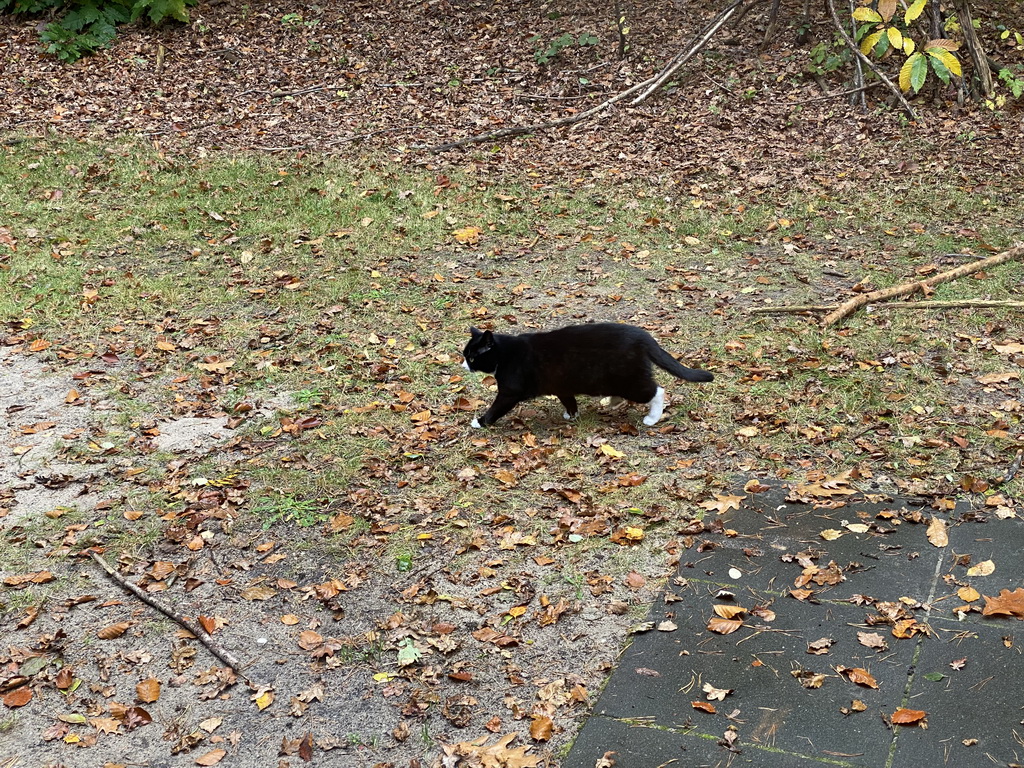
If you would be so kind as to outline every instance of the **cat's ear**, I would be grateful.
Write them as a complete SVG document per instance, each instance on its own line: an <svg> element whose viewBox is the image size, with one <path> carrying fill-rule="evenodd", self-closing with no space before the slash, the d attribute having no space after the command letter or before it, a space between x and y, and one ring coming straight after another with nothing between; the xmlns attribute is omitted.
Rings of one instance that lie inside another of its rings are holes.
<svg viewBox="0 0 1024 768"><path fill-rule="evenodd" d="M483 353L491 349L494 344L493 334L491 330L486 330L481 332L479 337L480 345L479 353Z"/></svg>
<svg viewBox="0 0 1024 768"><path fill-rule="evenodd" d="M482 335L482 332L478 328L471 326L469 330L473 338L475 338Z"/></svg>

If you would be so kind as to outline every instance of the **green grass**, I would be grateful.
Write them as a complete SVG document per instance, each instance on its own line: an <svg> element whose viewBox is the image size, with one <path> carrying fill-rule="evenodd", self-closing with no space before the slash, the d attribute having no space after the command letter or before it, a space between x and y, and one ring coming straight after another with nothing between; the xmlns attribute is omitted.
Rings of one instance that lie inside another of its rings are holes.
<svg viewBox="0 0 1024 768"><path fill-rule="evenodd" d="M845 297L858 280L880 288L909 279L917 268L963 250L1006 246L1015 236L1005 222L1024 220L1024 203L1008 188L938 187L924 174L897 185L816 175L801 189L772 188L740 194L712 172L685 184L583 176L556 181L484 174L473 164L460 168L314 157L219 155L193 159L163 156L134 143L32 139L0 149L0 218L19 243L15 252L0 251L0 316L12 333L50 344L41 358L104 368L104 386L122 407L117 450L143 420L202 408L250 415L232 434L261 448L193 470L211 477L236 467L254 486L248 509L257 525L319 526L346 505L360 522L356 531L336 534L339 547L369 540L370 523L399 522L393 541L377 548L393 563L404 549L419 563L416 534L429 531L436 541L464 542L500 514L517 530L548 541L555 518L580 511L541 487L552 481L584 491L601 514L630 506L695 514L701 494L727 485L738 465L788 475L813 467L835 470L862 462L894 475L949 477L1009 460L1013 440L993 433L1000 393L978 402L973 376L1008 366L977 338L1022 338L1022 319L1008 312L859 312L842 330L824 332L802 316L748 316L745 307L762 303L822 303ZM619 433L619 424L638 424L642 409L611 410L584 399L580 420L564 425L559 404L541 400L519 409L524 422L471 434L458 398L487 401L492 394L458 367L469 324L509 328L548 327L591 317L613 318L648 325L678 357L716 371L716 383L699 389L672 382L666 422L677 430L652 440ZM934 298L1011 297L1019 288L1019 272L1007 265L981 280L965 279L937 287ZM595 491L629 470L650 476L644 484L604 494ZM587 440L600 436L627 454L607 462ZM584 560L607 541L600 535L566 549ZM146 479L158 483L169 457L150 456ZM479 243L459 242L457 231L477 226ZM615 571L629 570L630 550L616 551ZM959 430L972 444L963 454L949 440ZM469 486L453 479L467 467L479 473ZM526 433L544 450L527 462ZM514 473L511 485L493 478L499 469ZM664 489L672 485L693 498L680 501ZM689 469L671 468L680 457L694 459ZM1019 428L1019 414L1007 413L1011 433ZM753 437L736 434L751 424L759 429Z"/></svg>

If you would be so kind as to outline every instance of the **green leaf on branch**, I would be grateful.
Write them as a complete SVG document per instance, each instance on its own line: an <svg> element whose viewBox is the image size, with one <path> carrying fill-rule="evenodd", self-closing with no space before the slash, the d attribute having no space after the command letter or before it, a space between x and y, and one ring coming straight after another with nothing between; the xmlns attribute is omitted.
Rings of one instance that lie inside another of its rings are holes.
<svg viewBox="0 0 1024 768"><path fill-rule="evenodd" d="M933 62L937 61L944 65L947 70L958 77L962 77L962 68L960 63L956 56L943 47L928 47L925 52L932 57Z"/></svg>
<svg viewBox="0 0 1024 768"><path fill-rule="evenodd" d="M926 79L928 70L928 59L919 53L914 53L907 60L902 67L899 74L899 82L901 90L905 92L911 89L916 93L919 92Z"/></svg>
<svg viewBox="0 0 1024 768"><path fill-rule="evenodd" d="M904 22L908 25L921 16L927 3L927 0L915 0L907 10L904 15Z"/></svg>
<svg viewBox="0 0 1024 768"><path fill-rule="evenodd" d="M930 61L933 70L942 81L947 84L950 82L950 71L942 61L942 60L937 57L932 57Z"/></svg>
<svg viewBox="0 0 1024 768"><path fill-rule="evenodd" d="M873 33L865 38L862 42L860 48L861 52L866 55L872 51L882 38L884 33L884 30Z"/></svg>

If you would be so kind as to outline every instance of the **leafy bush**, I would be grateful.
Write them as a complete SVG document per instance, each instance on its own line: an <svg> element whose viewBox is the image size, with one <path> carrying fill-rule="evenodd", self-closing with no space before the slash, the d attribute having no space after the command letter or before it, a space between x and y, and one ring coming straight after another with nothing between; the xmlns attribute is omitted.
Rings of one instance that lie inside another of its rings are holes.
<svg viewBox="0 0 1024 768"><path fill-rule="evenodd" d="M72 0L0 0L0 13L34 15L64 10L63 15L44 26L40 36L48 52L67 62L71 62L109 45L116 35L117 26L144 16L156 25L169 18L183 22L189 21L187 6L194 5L198 0Z"/></svg>

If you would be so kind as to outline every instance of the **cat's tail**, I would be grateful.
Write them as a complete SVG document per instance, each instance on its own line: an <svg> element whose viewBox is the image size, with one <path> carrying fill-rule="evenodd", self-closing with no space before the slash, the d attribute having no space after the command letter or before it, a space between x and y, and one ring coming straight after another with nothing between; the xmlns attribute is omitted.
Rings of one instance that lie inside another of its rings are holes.
<svg viewBox="0 0 1024 768"><path fill-rule="evenodd" d="M655 342L649 349L648 353L651 360L654 364L678 378L691 382L708 382L713 381L714 377L712 373L701 369L690 368L682 365L670 354Z"/></svg>

